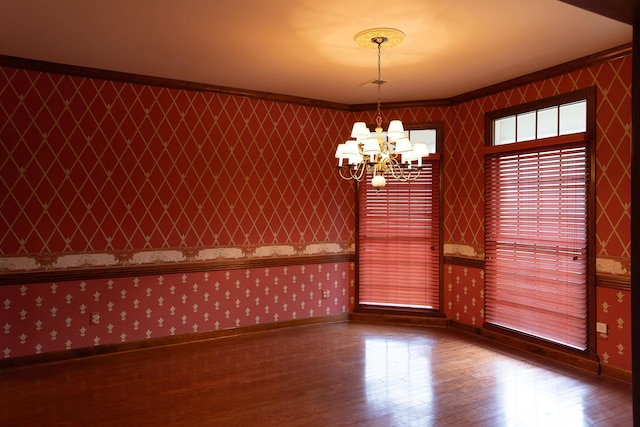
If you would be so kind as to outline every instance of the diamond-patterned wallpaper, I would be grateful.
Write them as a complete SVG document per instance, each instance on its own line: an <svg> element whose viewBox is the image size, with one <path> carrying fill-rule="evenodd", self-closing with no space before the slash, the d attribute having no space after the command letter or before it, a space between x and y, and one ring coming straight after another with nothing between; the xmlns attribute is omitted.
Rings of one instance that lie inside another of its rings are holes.
<svg viewBox="0 0 640 427"><path fill-rule="evenodd" d="M138 262L136 252L148 251L155 260L179 261L208 256L204 249L239 248L251 256L260 247L290 245L289 252L306 253L309 244L324 244L311 252L345 252L353 243L354 215L352 186L335 175L333 156L335 145L349 130L345 112L247 98L154 87L5 68L0 68L0 189L0 257L0 271L75 266L78 261L71 254L82 254L84 263L95 265Z"/></svg>
<svg viewBox="0 0 640 427"><path fill-rule="evenodd" d="M610 274L629 275L630 240L631 91L631 57L622 58L489 96L458 104L448 108L419 108L383 111L386 119L400 118L405 122L435 120L445 120L444 163L444 228L445 253L484 259L484 230L483 177L484 113L491 111L593 86L597 86L597 107L596 164L597 222L596 231L598 244L596 250L599 261L599 272Z"/></svg>
<svg viewBox="0 0 640 427"><path fill-rule="evenodd" d="M268 101L143 86L5 68L0 68L0 109L2 152L0 184L4 187L0 217L0 255L38 255L38 265L51 266L59 254L107 252L127 259L133 250L180 249L189 257L202 248L241 247L250 252L261 246L292 244L299 250L309 243L337 243L343 250L353 242L353 187L337 178L332 167L334 144L348 134L350 118L346 113ZM445 241L454 247L472 247L477 258L483 257L482 145L484 112L594 85L598 87L597 132L597 254L602 268L624 275L629 262L630 204L630 95L631 59L627 57L451 107L419 108L385 111L385 119L398 117L407 122L445 120ZM370 120L371 113L358 113L355 119ZM232 165L224 162L233 155L237 161ZM304 165L320 166L323 173Z"/></svg>

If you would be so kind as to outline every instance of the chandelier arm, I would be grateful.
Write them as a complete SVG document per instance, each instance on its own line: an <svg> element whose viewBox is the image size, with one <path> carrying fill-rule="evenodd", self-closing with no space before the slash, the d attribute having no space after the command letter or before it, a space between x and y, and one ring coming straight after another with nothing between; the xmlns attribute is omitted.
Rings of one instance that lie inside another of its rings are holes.
<svg viewBox="0 0 640 427"><path fill-rule="evenodd" d="M420 175L421 170L418 168L414 168L408 169L410 168L404 168L403 171L404 180L407 181L413 180L417 179Z"/></svg>
<svg viewBox="0 0 640 427"><path fill-rule="evenodd" d="M421 169L414 167L410 168L400 164L396 158L390 158L386 161L387 167L387 171L396 179L402 181L409 181L417 179L420 175Z"/></svg>
<svg viewBox="0 0 640 427"><path fill-rule="evenodd" d="M347 166L339 166L338 168L340 177L345 180L352 180L353 178L352 171L351 173L351 168Z"/></svg>
<svg viewBox="0 0 640 427"><path fill-rule="evenodd" d="M361 181L365 178L366 174L368 168L367 167L366 161L364 161L359 163L355 169L353 170L352 174L357 181Z"/></svg>
<svg viewBox="0 0 640 427"><path fill-rule="evenodd" d="M405 181L403 168L395 158L389 158L387 162L387 169L390 174L396 179L401 181Z"/></svg>
<svg viewBox="0 0 640 427"><path fill-rule="evenodd" d="M346 165L338 167L340 177L345 180L351 180L362 181L366 174L367 167L366 163L361 162L355 165Z"/></svg>

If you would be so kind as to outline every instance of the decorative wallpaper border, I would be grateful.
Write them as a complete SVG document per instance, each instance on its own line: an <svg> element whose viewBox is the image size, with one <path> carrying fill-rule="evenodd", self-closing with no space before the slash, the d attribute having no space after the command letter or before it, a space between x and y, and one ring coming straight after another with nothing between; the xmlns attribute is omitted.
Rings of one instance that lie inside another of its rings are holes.
<svg viewBox="0 0 640 427"><path fill-rule="evenodd" d="M631 270L630 259L622 257L596 257L596 270L597 274L619 277L630 277ZM472 245L461 243L445 243L443 252L446 259L454 260L459 258L477 261L484 261L484 253L483 248Z"/></svg>
<svg viewBox="0 0 640 427"><path fill-rule="evenodd" d="M484 260L484 252L483 247L472 245L460 243L445 243L443 248L444 256L472 258L473 259Z"/></svg>
<svg viewBox="0 0 640 427"><path fill-rule="evenodd" d="M229 248L193 250L183 252L174 250L137 252L130 257L115 257L109 253L87 254L68 254L60 258L64 260L46 268L26 256L19 258L27 261L21 264L14 262L17 257L11 258L14 270L0 269L0 286L6 286L47 282L61 282L75 280L110 279L114 278L166 274L186 273L206 271L233 270L255 268L265 268L311 264L317 264L339 262L355 262L354 244L344 243L319 243L302 246L278 245L247 248ZM6 268L8 258L0 258ZM32 267L20 269L15 267Z"/></svg>
<svg viewBox="0 0 640 427"><path fill-rule="evenodd" d="M630 258L599 257L596 258L596 259L596 269L597 273L601 274L605 274L615 276L621 276L630 277L631 269Z"/></svg>
<svg viewBox="0 0 640 427"><path fill-rule="evenodd" d="M353 243L338 242L327 242L302 245L274 245L216 248L172 250L124 251L110 253L93 253L71 254L47 254L32 256L22 256L0 257L0 272L26 272L33 271L122 266L137 265L135 266L164 263L174 263L202 261L234 260L252 258L322 255L327 254L350 254L355 252L355 247Z"/></svg>
<svg viewBox="0 0 640 427"><path fill-rule="evenodd" d="M326 242L301 245L275 245L253 246L220 248L151 250L144 251L124 251L109 253L93 253L71 254L44 254L32 256L20 256L0 257L0 272L55 270L75 268L113 267L117 266L158 264L203 261L234 260L246 258L256 258L355 253L355 244L346 242Z"/></svg>

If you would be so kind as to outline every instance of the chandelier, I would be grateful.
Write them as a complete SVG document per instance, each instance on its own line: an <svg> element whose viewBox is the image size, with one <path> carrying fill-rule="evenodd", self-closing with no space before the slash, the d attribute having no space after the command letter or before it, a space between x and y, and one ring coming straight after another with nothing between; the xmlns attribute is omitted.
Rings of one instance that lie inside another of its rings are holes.
<svg viewBox="0 0 640 427"><path fill-rule="evenodd" d="M400 43L404 38L404 33L398 30L390 28L376 28L362 31L354 36L356 43L362 47L377 48L378 55L377 74L377 79L372 82L377 85L377 107L375 135L374 137L364 121L354 123L351 134L352 139L338 145L335 156L338 160L338 168L343 179L361 181L370 173L372 186L379 189L386 185L386 176L402 181L407 181L415 179L419 176L423 157L428 155L427 144L420 142L412 143L407 136L401 120L392 120L389 124L386 136L383 136L381 106L381 86L386 82L381 79L381 50L384 43L388 47L392 47Z"/></svg>

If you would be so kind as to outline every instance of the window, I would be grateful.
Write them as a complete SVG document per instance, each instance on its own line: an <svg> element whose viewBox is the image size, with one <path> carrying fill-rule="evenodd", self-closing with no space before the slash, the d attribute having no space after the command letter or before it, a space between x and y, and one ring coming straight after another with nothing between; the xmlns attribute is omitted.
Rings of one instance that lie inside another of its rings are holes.
<svg viewBox="0 0 640 427"><path fill-rule="evenodd" d="M440 168L438 154L430 154L424 161L420 175L416 180L403 182L388 178L386 187L378 191L372 187L369 178L358 185L358 304L360 308L428 309L439 310L440 278ZM414 142L426 142L430 153L437 152L437 139L441 137L441 124L438 133L436 129L409 129L409 137Z"/></svg>
<svg viewBox="0 0 640 427"><path fill-rule="evenodd" d="M589 209L593 202L591 131L595 120L595 91L591 89L546 101L547 105L532 109L530 105L521 107L521 112L497 111L487 115L487 128L492 130L485 154L485 298L487 323L583 351L590 349L590 297L593 274L588 274L594 263L590 259L591 237L589 233L591 217Z"/></svg>
<svg viewBox="0 0 640 427"><path fill-rule="evenodd" d="M585 99L577 101L521 113L493 120L493 138L492 145L501 145L571 134L582 132L586 132L586 122L587 118L586 109L587 103Z"/></svg>

